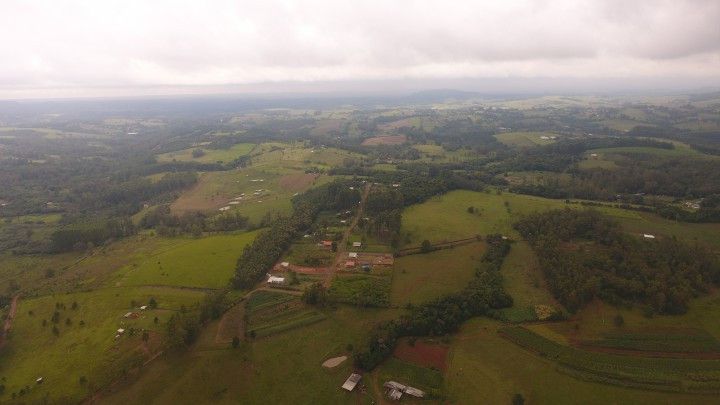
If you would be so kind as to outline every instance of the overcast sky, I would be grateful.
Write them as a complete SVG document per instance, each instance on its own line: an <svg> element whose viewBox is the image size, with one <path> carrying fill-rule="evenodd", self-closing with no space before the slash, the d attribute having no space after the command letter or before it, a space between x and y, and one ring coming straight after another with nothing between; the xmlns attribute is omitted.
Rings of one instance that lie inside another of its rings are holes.
<svg viewBox="0 0 720 405"><path fill-rule="evenodd" d="M117 95L171 92L209 92L245 88L283 90L283 84L322 82L321 90L332 90L332 82L376 83L389 80L420 81L501 78L648 79L669 83L679 79L704 85L720 82L720 0L596 0L478 1L326 0L306 1L152 0L0 0L0 98Z"/></svg>

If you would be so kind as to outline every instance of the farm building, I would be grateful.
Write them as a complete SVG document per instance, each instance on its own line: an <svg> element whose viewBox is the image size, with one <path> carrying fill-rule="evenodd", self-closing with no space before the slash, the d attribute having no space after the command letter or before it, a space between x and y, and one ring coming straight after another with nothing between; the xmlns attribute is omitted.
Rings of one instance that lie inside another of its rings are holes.
<svg viewBox="0 0 720 405"><path fill-rule="evenodd" d="M362 377L360 374L352 373L347 379L342 386L342 388L348 391L353 391L353 390L359 382L360 381Z"/></svg>
<svg viewBox="0 0 720 405"><path fill-rule="evenodd" d="M349 252L348 255L349 258L356 258L358 257L358 253L354 252Z"/></svg>
<svg viewBox="0 0 720 405"><path fill-rule="evenodd" d="M280 264L281 266L286 268L289 267L289 262L285 261L286 262L281 262Z"/></svg>
<svg viewBox="0 0 720 405"><path fill-rule="evenodd" d="M353 242L353 247L361 247L362 245L362 243L360 242Z"/></svg>
<svg viewBox="0 0 720 405"><path fill-rule="evenodd" d="M320 244L324 247L331 247L332 245L332 241L326 240L322 240Z"/></svg>
<svg viewBox="0 0 720 405"><path fill-rule="evenodd" d="M383 388L386 388L386 393L390 399L395 400L400 400L403 394L406 394L418 398L422 398L426 395L423 391L416 388L404 385L394 381L388 381L383 384Z"/></svg>
<svg viewBox="0 0 720 405"><path fill-rule="evenodd" d="M651 234L643 234L643 237L646 239L655 239L655 236Z"/></svg>
<svg viewBox="0 0 720 405"><path fill-rule="evenodd" d="M140 310L145 310L147 309L147 305L142 305L144 306L140 306Z"/></svg>
<svg viewBox="0 0 720 405"><path fill-rule="evenodd" d="M284 277L280 277L272 276L272 275L268 277L267 283L270 284L283 284L285 283L285 279Z"/></svg>
<svg viewBox="0 0 720 405"><path fill-rule="evenodd" d="M356 263L354 260L349 260L345 262L345 267L349 268L354 267L355 267Z"/></svg>

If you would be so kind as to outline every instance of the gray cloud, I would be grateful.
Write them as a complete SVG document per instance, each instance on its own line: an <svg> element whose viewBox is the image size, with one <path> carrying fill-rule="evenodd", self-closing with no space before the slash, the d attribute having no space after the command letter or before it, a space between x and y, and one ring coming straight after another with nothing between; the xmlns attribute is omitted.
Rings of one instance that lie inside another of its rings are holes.
<svg viewBox="0 0 720 405"><path fill-rule="evenodd" d="M394 1L309 0L305 1L274 0L201 2L185 0L97 0L92 2L77 0L4 0L0 12L0 97L21 96L26 92L40 95L43 89L168 86L211 86L268 82L307 81L519 77L605 78L610 77L671 77L720 79L720 2L713 0L622 0Z"/></svg>

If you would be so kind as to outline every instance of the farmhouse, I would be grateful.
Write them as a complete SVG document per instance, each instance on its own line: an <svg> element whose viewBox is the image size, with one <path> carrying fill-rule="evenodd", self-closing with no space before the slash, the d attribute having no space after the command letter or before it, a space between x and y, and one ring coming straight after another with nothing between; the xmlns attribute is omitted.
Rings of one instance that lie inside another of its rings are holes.
<svg viewBox="0 0 720 405"><path fill-rule="evenodd" d="M353 390L359 382L360 381L362 377L360 374L352 373L347 379L342 386L342 388L348 391L353 391Z"/></svg>

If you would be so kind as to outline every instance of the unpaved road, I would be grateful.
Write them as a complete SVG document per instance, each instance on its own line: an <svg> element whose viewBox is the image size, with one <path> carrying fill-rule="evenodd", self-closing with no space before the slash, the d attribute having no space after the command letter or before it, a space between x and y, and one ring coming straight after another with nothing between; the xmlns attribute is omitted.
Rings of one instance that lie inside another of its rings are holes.
<svg viewBox="0 0 720 405"><path fill-rule="evenodd" d="M2 331L0 335L0 350L6 345L7 341L7 335L9 331L10 331L12 327L12 323L16 314L19 299L19 295L17 295L12 298L7 318L5 320Z"/></svg>

